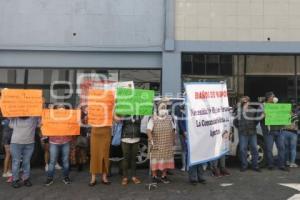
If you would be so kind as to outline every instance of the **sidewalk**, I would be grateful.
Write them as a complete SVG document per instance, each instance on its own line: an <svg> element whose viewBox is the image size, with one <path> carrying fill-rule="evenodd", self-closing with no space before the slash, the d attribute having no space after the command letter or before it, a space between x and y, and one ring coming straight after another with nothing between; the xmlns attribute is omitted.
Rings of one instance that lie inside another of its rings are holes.
<svg viewBox="0 0 300 200"><path fill-rule="evenodd" d="M178 170L174 171L174 175L169 176L173 183L166 185L161 184L158 189L152 191L148 191L145 186L148 180L148 170L139 170L138 174L144 182L140 185L129 184L126 188L120 185L121 179L120 175L115 175L109 179L113 182L111 186L107 186L99 184L92 188L88 186L89 178L88 171L79 173L73 171L70 176L73 181L72 185L64 185L60 177L56 178L54 184L48 187L44 186L45 177L44 172L40 169L33 169L32 176L33 187L29 188L23 187L19 189L14 189L5 183L5 179L1 179L0 186L0 199L7 200L5 199L48 200L99 200L116 199L129 200L133 199L140 200L152 200L150 199L160 200L205 199L210 200L269 200L280 200L287 199L297 193L297 191L280 185L277 183L300 183L300 169L294 169L288 173L275 170L273 171L264 170L260 173L249 171L242 173L237 169L231 169L232 176L216 179L207 175L208 184L193 186L188 183L186 174ZM60 176L60 171L56 174Z"/></svg>

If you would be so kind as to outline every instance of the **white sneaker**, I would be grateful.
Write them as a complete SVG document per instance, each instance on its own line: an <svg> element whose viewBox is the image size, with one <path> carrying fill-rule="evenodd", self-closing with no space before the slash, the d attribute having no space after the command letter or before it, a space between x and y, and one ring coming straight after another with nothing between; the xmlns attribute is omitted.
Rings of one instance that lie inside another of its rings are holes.
<svg viewBox="0 0 300 200"><path fill-rule="evenodd" d="M291 163L290 166L292 168L297 168L299 166L297 164L293 163Z"/></svg>
<svg viewBox="0 0 300 200"><path fill-rule="evenodd" d="M187 170L185 169L187 168L183 167L182 166L181 171L185 172Z"/></svg>
<svg viewBox="0 0 300 200"><path fill-rule="evenodd" d="M4 178L8 178L8 176L9 178L8 173L3 173L2 176Z"/></svg>
<svg viewBox="0 0 300 200"><path fill-rule="evenodd" d="M57 170L61 170L63 168L57 163L56 162L55 169Z"/></svg>
<svg viewBox="0 0 300 200"><path fill-rule="evenodd" d="M286 166L290 166L291 163L288 161L286 161Z"/></svg>
<svg viewBox="0 0 300 200"><path fill-rule="evenodd" d="M10 171L6 173L8 176L9 177L13 176L12 175L12 171L11 173Z"/></svg>
<svg viewBox="0 0 300 200"><path fill-rule="evenodd" d="M48 164L46 164L45 167L45 172L49 171L48 170Z"/></svg>

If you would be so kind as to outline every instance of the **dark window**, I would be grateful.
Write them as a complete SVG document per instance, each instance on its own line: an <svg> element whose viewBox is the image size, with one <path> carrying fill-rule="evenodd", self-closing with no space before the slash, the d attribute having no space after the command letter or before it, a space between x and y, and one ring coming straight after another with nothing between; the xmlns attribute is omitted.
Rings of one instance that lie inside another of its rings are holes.
<svg viewBox="0 0 300 200"><path fill-rule="evenodd" d="M219 66L219 56L217 55L207 55L206 58L206 63L207 61L206 68L207 72L206 75L220 75Z"/></svg>
<svg viewBox="0 0 300 200"><path fill-rule="evenodd" d="M232 67L233 65L233 60L231 55L220 55L220 74L223 75L232 75L233 73Z"/></svg>
<svg viewBox="0 0 300 200"><path fill-rule="evenodd" d="M193 56L193 74L198 75L204 75L205 73L205 57L204 55L196 54L194 55Z"/></svg>
<svg viewBox="0 0 300 200"><path fill-rule="evenodd" d="M193 72L192 67L193 63L192 60L193 56L191 55L183 55L182 60L182 74L192 74Z"/></svg>
<svg viewBox="0 0 300 200"><path fill-rule="evenodd" d="M194 53L192 54L183 54L182 57L182 74L185 75L202 75L221 76L232 76L233 74L233 60L232 55L212 55L198 54Z"/></svg>

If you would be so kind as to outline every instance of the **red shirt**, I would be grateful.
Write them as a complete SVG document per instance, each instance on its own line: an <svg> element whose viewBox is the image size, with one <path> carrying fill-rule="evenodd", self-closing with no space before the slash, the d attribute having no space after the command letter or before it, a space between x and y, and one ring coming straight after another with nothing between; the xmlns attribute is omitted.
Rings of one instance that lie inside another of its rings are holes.
<svg viewBox="0 0 300 200"><path fill-rule="evenodd" d="M50 136L49 138L49 142L53 144L64 144L69 142L73 139L72 138L71 136Z"/></svg>

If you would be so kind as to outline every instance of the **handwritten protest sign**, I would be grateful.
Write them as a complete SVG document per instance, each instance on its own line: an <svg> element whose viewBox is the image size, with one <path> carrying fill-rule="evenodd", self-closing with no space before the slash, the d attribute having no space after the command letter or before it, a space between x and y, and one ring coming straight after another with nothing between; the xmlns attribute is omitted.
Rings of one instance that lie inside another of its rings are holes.
<svg viewBox="0 0 300 200"><path fill-rule="evenodd" d="M115 98L113 97L115 96L113 91L111 90L90 89L88 93L88 124L92 126L101 127L108 126L112 126L113 120L113 111Z"/></svg>
<svg viewBox="0 0 300 200"><path fill-rule="evenodd" d="M187 97L186 100L187 105L186 109L187 117L187 126L188 140L189 166L195 165L218 159L221 156L225 155L229 150L230 143L229 139L230 135L230 122L231 118L228 100L227 83L204 83L185 83L185 88Z"/></svg>
<svg viewBox="0 0 300 200"><path fill-rule="evenodd" d="M292 108L291 104L287 104L281 103L274 104L266 103L265 106L265 124L268 125L290 125L291 123L291 116Z"/></svg>
<svg viewBox="0 0 300 200"><path fill-rule="evenodd" d="M41 116L42 112L42 90L18 89L3 89L1 92L1 98L0 105L2 113L4 117L12 117L33 116Z"/></svg>
<svg viewBox="0 0 300 200"><path fill-rule="evenodd" d="M42 115L42 125L41 130L43 135L46 136L63 136L80 135L80 121L79 123L80 115L80 110L55 109L44 109Z"/></svg>
<svg viewBox="0 0 300 200"><path fill-rule="evenodd" d="M118 88L117 91L117 96L116 113L120 115L152 115L153 111L151 110L153 109L154 91L150 90L134 89L122 88Z"/></svg>

